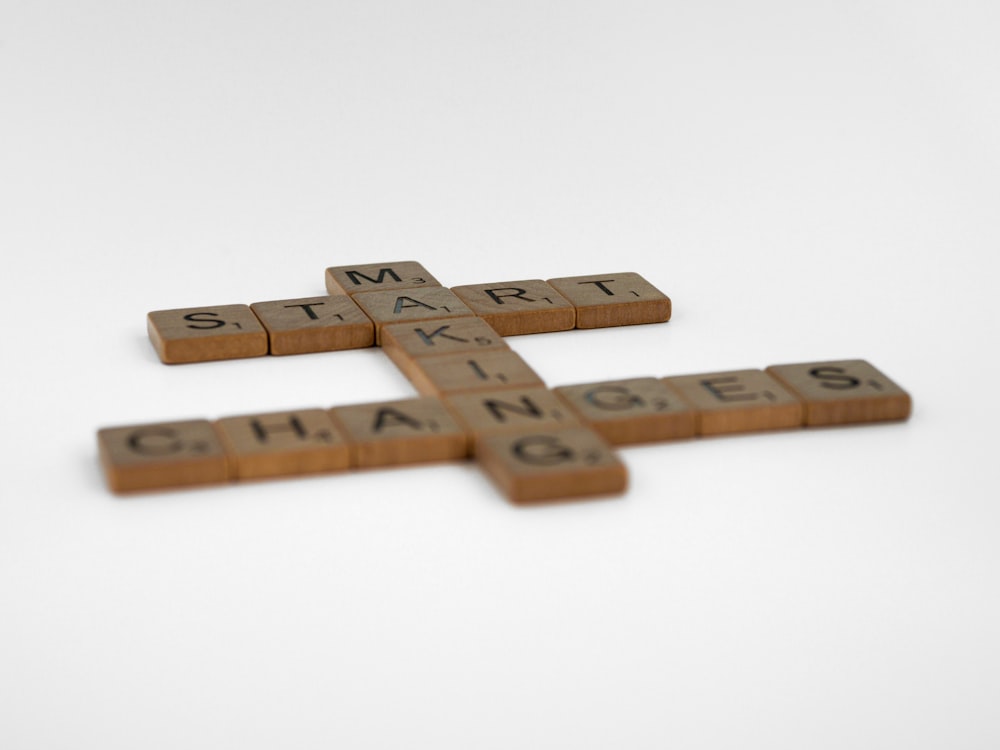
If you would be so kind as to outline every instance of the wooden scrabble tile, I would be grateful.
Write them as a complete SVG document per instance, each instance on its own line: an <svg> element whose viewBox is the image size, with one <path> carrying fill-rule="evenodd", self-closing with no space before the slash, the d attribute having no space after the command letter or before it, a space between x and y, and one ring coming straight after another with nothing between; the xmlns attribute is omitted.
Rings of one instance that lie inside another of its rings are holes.
<svg viewBox="0 0 1000 750"><path fill-rule="evenodd" d="M376 343L381 344L381 331L384 326L395 323L425 321L448 318L468 317L474 314L456 295L446 288L438 286L434 287L358 293L352 299L359 305L368 317L372 319L376 327Z"/></svg>
<svg viewBox="0 0 1000 750"><path fill-rule="evenodd" d="M555 394L544 388L522 388L447 395L443 398L472 436L472 452L476 450L477 442L483 435L519 429L525 430L544 429L566 426L580 426L579 419Z"/></svg>
<svg viewBox="0 0 1000 750"><path fill-rule="evenodd" d="M709 435L797 427L802 425L803 403L761 369L742 370L664 378L669 385L673 385L698 412L698 435Z"/></svg>
<svg viewBox="0 0 1000 750"><path fill-rule="evenodd" d="M160 358L165 363L172 364L262 356L268 353L268 340L266 331L247 305L239 304L149 312L147 319L147 328L150 339Z"/></svg>
<svg viewBox="0 0 1000 750"><path fill-rule="evenodd" d="M116 492L127 492L226 482L228 478L227 458L222 444L208 420L181 421L105 428L98 431L97 435L100 458L109 487Z"/></svg>
<svg viewBox="0 0 1000 750"><path fill-rule="evenodd" d="M476 314L482 317L499 333L504 336L568 330L575 327L575 307L544 280L528 280L459 286L451 288Z"/></svg>
<svg viewBox="0 0 1000 750"><path fill-rule="evenodd" d="M478 445L477 460L484 470L512 502L523 503L625 492L627 484L627 470L609 446L594 431L581 427L571 427L497 434L484 437Z"/></svg>
<svg viewBox="0 0 1000 750"><path fill-rule="evenodd" d="M581 329L664 322L669 320L671 315L671 300L639 274L630 272L548 279L548 283L576 307L576 327Z"/></svg>
<svg viewBox="0 0 1000 750"><path fill-rule="evenodd" d="M251 309L267 330L271 355L280 355L341 350L368 347L374 345L374 324L347 295L334 295L286 300L259 302L251 304Z"/></svg>
<svg viewBox="0 0 1000 750"><path fill-rule="evenodd" d="M770 366L765 370L805 403L805 425L812 426L907 419L911 411L911 398L905 391L865 360L843 360Z"/></svg>
<svg viewBox="0 0 1000 750"><path fill-rule="evenodd" d="M508 349L482 352L471 352L401 360L403 372L420 393L434 395L505 388L544 387L544 382L526 362L516 353Z"/></svg>
<svg viewBox="0 0 1000 750"><path fill-rule="evenodd" d="M462 459L468 455L468 444L466 432L439 399L431 397L335 407L329 411L333 419L342 429L351 445L352 465L362 468L435 461Z"/></svg>
<svg viewBox="0 0 1000 750"><path fill-rule="evenodd" d="M216 420L215 426L230 457L234 478L245 479L344 470L350 465L348 444L325 410L319 408L293 411L229 417Z"/></svg>
<svg viewBox="0 0 1000 750"><path fill-rule="evenodd" d="M325 275L326 288L331 295L352 294L361 292L394 290L412 288L440 286L439 282L419 262L410 261L376 263L348 266L327 267Z"/></svg>
<svg viewBox="0 0 1000 750"><path fill-rule="evenodd" d="M423 323L405 323L386 325L382 328L381 345L390 357L404 356L408 358L467 352L480 352L510 349L508 345L498 333L481 318L477 316L464 317Z"/></svg>
<svg viewBox="0 0 1000 750"><path fill-rule="evenodd" d="M661 379L647 377L558 387L553 390L580 418L582 422L593 429L612 445L624 445L693 437L696 429L696 411L670 386Z"/></svg>

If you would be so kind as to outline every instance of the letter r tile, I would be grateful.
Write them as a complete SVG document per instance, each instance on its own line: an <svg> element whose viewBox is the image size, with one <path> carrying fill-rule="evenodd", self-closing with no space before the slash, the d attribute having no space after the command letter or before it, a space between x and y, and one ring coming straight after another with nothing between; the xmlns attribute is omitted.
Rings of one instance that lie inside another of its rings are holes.
<svg viewBox="0 0 1000 750"><path fill-rule="evenodd" d="M459 286L451 288L472 310L503 336L570 330L575 326L576 315L574 306L542 279L528 280Z"/></svg>
<svg viewBox="0 0 1000 750"><path fill-rule="evenodd" d="M669 320L671 315L671 300L638 273L624 272L550 279L548 283L552 286L576 307L576 327L580 329L664 322Z"/></svg>
<svg viewBox="0 0 1000 750"><path fill-rule="evenodd" d="M173 422L125 426L100 429L97 434L100 459L110 488L116 492L129 492L225 482L229 478L227 456L221 443L210 422L199 419Z"/></svg>
<svg viewBox="0 0 1000 750"><path fill-rule="evenodd" d="M770 366L765 370L784 385L805 403L805 426L830 425L907 419L911 411L911 396L868 362L863 360L842 360Z"/></svg>
<svg viewBox="0 0 1000 750"><path fill-rule="evenodd" d="M665 382L677 389L681 394L697 411L698 435L710 435L796 427L802 427L803 411L802 402L762 369L742 370L664 378Z"/></svg>

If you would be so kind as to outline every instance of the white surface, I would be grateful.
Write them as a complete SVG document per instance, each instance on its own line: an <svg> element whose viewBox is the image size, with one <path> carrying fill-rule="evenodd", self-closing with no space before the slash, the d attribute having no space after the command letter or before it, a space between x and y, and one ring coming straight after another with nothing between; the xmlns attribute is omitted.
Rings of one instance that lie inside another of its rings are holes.
<svg viewBox="0 0 1000 750"><path fill-rule="evenodd" d="M1000 178L998 9L996 3L360 3L6 3L0 5L0 233L6 403L0 512L0 745L4 748L612 748L994 748L1000 745L1000 561L995 389ZM511 343L551 384L851 357L869 358L914 395L915 416L906 424L716 439L623 450L633 484L624 498L527 510L510 507L472 464L362 473L117 499L104 489L93 436L100 426L387 399L412 391L378 350L171 367L158 364L143 327L147 310L319 295L326 265L417 258L447 285L628 270L639 271L673 297L676 315L668 325L514 338Z"/></svg>

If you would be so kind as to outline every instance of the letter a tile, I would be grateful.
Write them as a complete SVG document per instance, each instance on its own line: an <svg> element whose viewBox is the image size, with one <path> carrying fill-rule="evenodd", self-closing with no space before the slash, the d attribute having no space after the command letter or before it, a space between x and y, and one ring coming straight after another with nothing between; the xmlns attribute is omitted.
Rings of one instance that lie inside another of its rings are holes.
<svg viewBox="0 0 1000 750"><path fill-rule="evenodd" d="M770 366L765 370L782 383L805 403L805 425L810 426L830 425L907 419L911 410L910 395L865 360L834 361Z"/></svg>
<svg viewBox="0 0 1000 750"><path fill-rule="evenodd" d="M232 461L234 478L247 479L342 470L349 468L349 449L345 439L333 423L327 412L320 408L296 411L229 417L218 420L215 426Z"/></svg>
<svg viewBox="0 0 1000 750"><path fill-rule="evenodd" d="M515 503L527 503L624 492L627 485L627 470L608 445L594 431L581 427L569 427L498 434L483 437L477 449L477 461L500 489Z"/></svg>
<svg viewBox="0 0 1000 750"><path fill-rule="evenodd" d="M228 466L225 451L210 422L200 419L195 420L104 428L99 430L97 435L100 459L110 488L116 492L128 492L224 482L228 480Z"/></svg>
<svg viewBox="0 0 1000 750"><path fill-rule="evenodd" d="M147 315L147 328L150 339L163 363L174 364L263 356L268 353L268 339L266 331L247 304L228 305L155 311Z"/></svg>
<svg viewBox="0 0 1000 750"><path fill-rule="evenodd" d="M468 456L468 443L466 433L439 399L431 397L335 407L329 411L335 423L339 424L351 445L352 465L362 468L461 459Z"/></svg>
<svg viewBox="0 0 1000 750"><path fill-rule="evenodd" d="M424 288L358 293L352 298L373 321L376 327L376 343L380 345L382 328L388 324L465 317L473 315L472 311L451 291L443 287Z"/></svg>
<svg viewBox="0 0 1000 750"><path fill-rule="evenodd" d="M698 412L698 435L710 435L798 427L802 426L803 412L802 403L776 380L760 369L743 370L664 378L666 382L677 389Z"/></svg>
<svg viewBox="0 0 1000 750"><path fill-rule="evenodd" d="M663 322L668 321L671 315L671 300L638 273L626 272L550 279L548 283L570 301L576 308L576 327L582 329Z"/></svg>

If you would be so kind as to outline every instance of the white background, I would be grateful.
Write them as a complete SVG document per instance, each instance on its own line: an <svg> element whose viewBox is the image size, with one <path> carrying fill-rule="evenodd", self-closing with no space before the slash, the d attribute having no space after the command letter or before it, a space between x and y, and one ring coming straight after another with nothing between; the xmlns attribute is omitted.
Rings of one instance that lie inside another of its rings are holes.
<svg viewBox="0 0 1000 750"><path fill-rule="evenodd" d="M4 748L166 748L995 748L1000 746L1000 476L996 454L1000 157L1000 13L995 2L36 2L0 0L0 225L4 403L0 495L0 745ZM418 259L446 285L637 270L674 299L669 324L519 337L510 342L551 385L620 377L681 374L819 359L867 358L914 395L909 423L700 440L622 450L632 485L622 498L530 509L511 507L471 462L116 498L106 490L96 459L98 427L409 397L410 386L378 349L169 367L158 362L144 330L148 310L322 295L325 266Z"/></svg>

